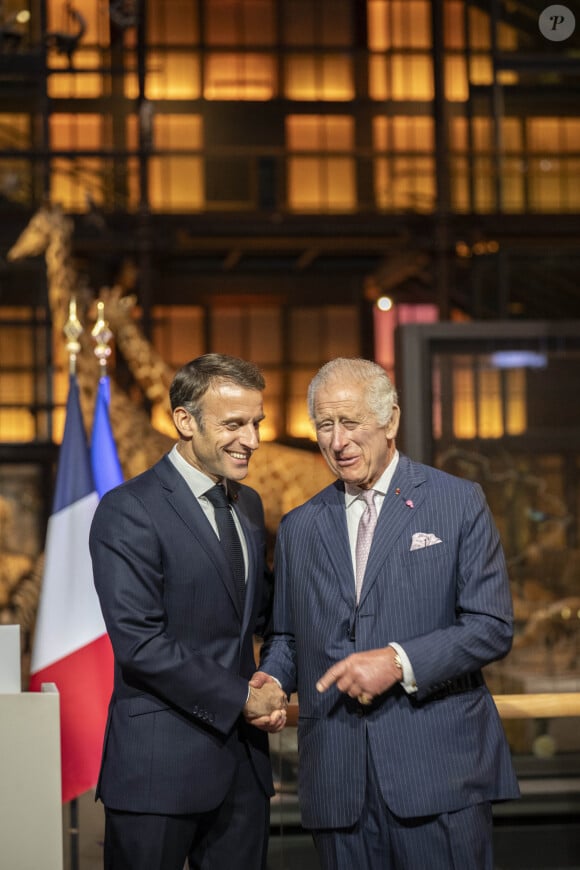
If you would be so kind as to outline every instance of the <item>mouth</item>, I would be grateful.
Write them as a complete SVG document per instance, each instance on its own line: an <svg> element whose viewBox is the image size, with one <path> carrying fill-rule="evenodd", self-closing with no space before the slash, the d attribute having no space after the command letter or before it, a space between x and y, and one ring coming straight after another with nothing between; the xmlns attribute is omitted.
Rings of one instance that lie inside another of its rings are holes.
<svg viewBox="0 0 580 870"><path fill-rule="evenodd" d="M342 468L346 468L350 467L354 465L358 462L359 456L335 456L334 459L336 465Z"/></svg>
<svg viewBox="0 0 580 870"><path fill-rule="evenodd" d="M228 456L237 462L241 462L248 463L251 457L251 453L240 452L230 451L226 451Z"/></svg>

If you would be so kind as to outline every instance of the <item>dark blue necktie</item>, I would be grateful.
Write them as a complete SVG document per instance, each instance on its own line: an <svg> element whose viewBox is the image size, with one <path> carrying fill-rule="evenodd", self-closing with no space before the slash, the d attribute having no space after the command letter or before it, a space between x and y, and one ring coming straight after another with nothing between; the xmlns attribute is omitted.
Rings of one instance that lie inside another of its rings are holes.
<svg viewBox="0 0 580 870"><path fill-rule="evenodd" d="M204 494L214 507L216 523L221 543L231 567L233 576L243 610L246 589L245 578L245 567L242 547L232 514L230 502L223 486L218 483Z"/></svg>

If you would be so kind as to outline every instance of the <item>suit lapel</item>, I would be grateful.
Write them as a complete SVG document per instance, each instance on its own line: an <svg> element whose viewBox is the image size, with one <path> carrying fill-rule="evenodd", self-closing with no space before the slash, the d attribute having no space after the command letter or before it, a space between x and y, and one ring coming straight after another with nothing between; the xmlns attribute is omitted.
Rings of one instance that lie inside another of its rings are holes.
<svg viewBox="0 0 580 870"><path fill-rule="evenodd" d="M169 504L185 524L199 545L214 562L219 579L224 585L240 617L242 616L238 592L236 588L230 567L220 542L197 500L182 477L168 458L165 457L155 466L165 491L165 496Z"/></svg>
<svg viewBox="0 0 580 870"><path fill-rule="evenodd" d="M355 581L352 565L352 558L350 550L346 517L344 486L339 480L320 493L321 506L315 517L314 522L326 551L331 568L337 579L342 595L347 602L351 605L354 597Z"/></svg>
<svg viewBox="0 0 580 870"><path fill-rule="evenodd" d="M395 543L412 520L414 512L419 508L426 495L426 487L422 486L425 480L424 474L420 471L420 467L411 463L408 457L401 455L394 475L380 512L367 563L361 594L360 603L362 603L376 581Z"/></svg>

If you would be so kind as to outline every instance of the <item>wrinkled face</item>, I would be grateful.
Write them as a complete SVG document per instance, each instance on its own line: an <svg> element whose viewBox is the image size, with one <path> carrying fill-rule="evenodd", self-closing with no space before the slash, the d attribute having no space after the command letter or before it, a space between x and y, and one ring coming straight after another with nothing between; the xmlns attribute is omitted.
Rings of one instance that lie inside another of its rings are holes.
<svg viewBox="0 0 580 870"><path fill-rule="evenodd" d="M175 424L182 437L179 446L180 452L189 463L216 481L221 479L242 480L248 474L250 458L259 445L259 424L264 419L262 395L260 391L241 387L229 381L223 381L208 390L202 400L202 425L201 429L185 408L176 408L173 415Z"/></svg>
<svg viewBox="0 0 580 870"><path fill-rule="evenodd" d="M379 426L375 417L367 405L363 385L358 381L346 378L333 380L318 390L314 404L314 417L319 447L332 472L343 481L368 489L374 485L392 459L396 449L394 441L399 424L399 408L395 404L389 423Z"/></svg>

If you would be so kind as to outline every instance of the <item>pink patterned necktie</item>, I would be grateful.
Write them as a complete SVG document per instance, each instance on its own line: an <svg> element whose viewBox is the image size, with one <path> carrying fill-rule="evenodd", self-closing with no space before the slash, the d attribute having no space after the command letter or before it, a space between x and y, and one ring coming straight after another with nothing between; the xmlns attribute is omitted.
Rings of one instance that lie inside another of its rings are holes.
<svg viewBox="0 0 580 870"><path fill-rule="evenodd" d="M365 508L359 522L357 535L355 557L356 555L356 581L355 585L356 601L358 605L367 561L377 521L377 513L374 501L375 490L367 490L361 492L360 497L365 501Z"/></svg>

